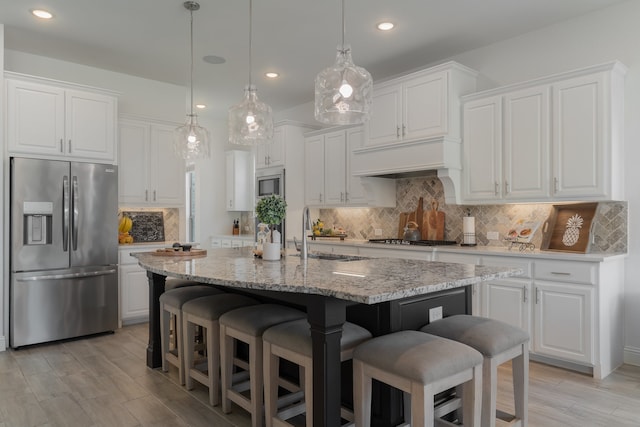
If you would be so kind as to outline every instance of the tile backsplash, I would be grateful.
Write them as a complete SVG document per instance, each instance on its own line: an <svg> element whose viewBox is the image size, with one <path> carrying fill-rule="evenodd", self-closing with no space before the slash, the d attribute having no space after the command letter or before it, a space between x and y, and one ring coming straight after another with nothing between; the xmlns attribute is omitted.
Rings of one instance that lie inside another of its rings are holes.
<svg viewBox="0 0 640 427"><path fill-rule="evenodd" d="M118 212L119 216L122 211L152 212L162 212L163 216L164 230L164 240L169 242L173 241L175 242L179 241L179 208L121 208Z"/></svg>
<svg viewBox="0 0 640 427"><path fill-rule="evenodd" d="M439 179L433 176L396 179L397 193L397 206L393 208L354 208L320 209L320 216L327 228L341 226L347 230L349 238L364 239L383 237L397 237L400 212L415 211L420 197L424 197L424 210L430 209L432 199L439 203L439 209L445 213L445 239L462 242L462 218L469 212L475 217L477 244L489 246L508 246L509 242L502 240L509 229L519 219L538 221L544 224L553 210L553 204L460 205L447 205L444 201L444 190ZM628 209L627 202L600 202L594 218L592 231L594 240L589 250L593 253L604 253L627 252L627 222ZM540 228L535 234L532 242L538 249L542 242L542 232ZM487 231L498 231L501 240L487 240ZM382 229L382 236L375 236L374 229Z"/></svg>

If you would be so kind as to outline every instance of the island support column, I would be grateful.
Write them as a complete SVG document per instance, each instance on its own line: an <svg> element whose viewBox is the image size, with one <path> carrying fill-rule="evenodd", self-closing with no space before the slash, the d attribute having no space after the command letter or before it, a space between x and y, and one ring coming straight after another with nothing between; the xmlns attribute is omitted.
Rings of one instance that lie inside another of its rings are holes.
<svg viewBox="0 0 640 427"><path fill-rule="evenodd" d="M160 296L165 290L165 282L166 276L160 275L147 270L147 274L149 285L149 338L147 350L147 366L150 368L157 368L162 366L162 357L160 327L161 328L159 300Z"/></svg>
<svg viewBox="0 0 640 427"><path fill-rule="evenodd" d="M341 425L340 418L341 397L340 393L341 375L340 344L342 329L346 316L346 302L334 298L311 295L307 307L307 315L311 330L313 366L313 425L320 427L333 427Z"/></svg>

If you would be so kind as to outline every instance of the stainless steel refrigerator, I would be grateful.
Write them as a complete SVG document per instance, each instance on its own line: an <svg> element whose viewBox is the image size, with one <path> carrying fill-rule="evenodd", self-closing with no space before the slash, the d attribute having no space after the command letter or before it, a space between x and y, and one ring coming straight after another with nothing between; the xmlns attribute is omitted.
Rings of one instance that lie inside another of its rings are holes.
<svg viewBox="0 0 640 427"><path fill-rule="evenodd" d="M118 223L117 166L111 165L19 158L11 158L11 242L10 261L11 265L10 294L10 346L15 347L115 330L118 323Z"/></svg>

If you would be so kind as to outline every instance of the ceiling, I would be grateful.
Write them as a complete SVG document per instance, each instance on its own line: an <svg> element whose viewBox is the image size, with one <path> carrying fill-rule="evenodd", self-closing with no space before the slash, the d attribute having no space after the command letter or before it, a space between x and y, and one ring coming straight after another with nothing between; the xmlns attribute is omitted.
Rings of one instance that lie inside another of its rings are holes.
<svg viewBox="0 0 640 427"><path fill-rule="evenodd" d="M185 86L189 86L189 13L178 0L0 0L0 23L5 23L5 47L11 49ZM451 56L591 12L627 0L347 0L346 5L346 42L351 45L355 64L367 69L376 80L444 60ZM340 37L340 0L255 0L253 6L253 83L257 85L259 97L277 111L314 100L314 76L322 69L332 64ZM239 102L249 78L249 0L199 0L201 7L194 15L194 102L207 104L208 108L198 114L219 118L226 117L228 107ZM54 19L42 22L28 13L31 8L46 8L54 14ZM396 23L395 30L384 33L377 30L375 24L384 20ZM215 55L226 58L225 64L213 65L201 60L206 55ZM263 73L269 70L281 73L277 80L267 80Z"/></svg>

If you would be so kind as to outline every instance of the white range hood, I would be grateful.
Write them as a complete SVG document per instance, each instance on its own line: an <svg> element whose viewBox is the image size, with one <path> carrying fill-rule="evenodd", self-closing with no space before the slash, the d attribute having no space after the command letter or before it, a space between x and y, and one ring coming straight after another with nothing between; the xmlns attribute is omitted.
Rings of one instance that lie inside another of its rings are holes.
<svg viewBox="0 0 640 427"><path fill-rule="evenodd" d="M351 173L355 176L384 176L392 178L428 175L436 173L443 184L446 204L459 204L461 177L461 139L444 137L435 137L430 139L373 146L368 146L354 149L351 154Z"/></svg>

